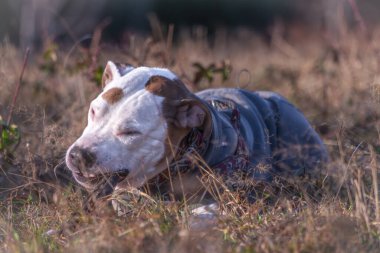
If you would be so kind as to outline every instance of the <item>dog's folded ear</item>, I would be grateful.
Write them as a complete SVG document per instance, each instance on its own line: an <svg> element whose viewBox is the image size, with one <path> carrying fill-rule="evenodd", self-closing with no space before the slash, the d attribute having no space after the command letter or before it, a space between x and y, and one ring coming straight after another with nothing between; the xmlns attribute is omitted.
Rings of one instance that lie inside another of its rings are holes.
<svg viewBox="0 0 380 253"><path fill-rule="evenodd" d="M118 78L119 78L124 75L131 71L134 67L133 66L129 64L125 64L115 63L111 61L108 61L108 62L103 73L102 80L102 88L103 88L109 83Z"/></svg>
<svg viewBox="0 0 380 253"><path fill-rule="evenodd" d="M209 114L207 106L202 103L201 100L189 91L181 80L177 78L171 79L161 76L152 76L146 84L146 89L156 95L165 97L164 108L163 108L166 119L175 126L181 128L187 128L202 127L206 121Z"/></svg>
<svg viewBox="0 0 380 253"><path fill-rule="evenodd" d="M173 123L178 127L185 128L189 128L200 127L204 124L206 116L206 111L202 103L199 101L195 99L184 99L180 101L179 100L179 105L177 106L175 115L173 119Z"/></svg>

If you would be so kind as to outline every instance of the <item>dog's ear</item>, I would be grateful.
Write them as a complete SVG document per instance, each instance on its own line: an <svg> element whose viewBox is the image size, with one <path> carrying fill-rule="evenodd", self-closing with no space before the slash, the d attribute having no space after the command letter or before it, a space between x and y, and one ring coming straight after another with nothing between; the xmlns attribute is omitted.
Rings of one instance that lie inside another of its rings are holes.
<svg viewBox="0 0 380 253"><path fill-rule="evenodd" d="M185 128L189 128L200 127L204 124L207 114L207 109L199 100L190 98L192 99L184 99L180 101L176 107L176 112L173 118L173 123L178 127Z"/></svg>
<svg viewBox="0 0 380 253"><path fill-rule="evenodd" d="M186 87L182 81L177 78L171 79L161 76L152 76L146 84L146 89L156 95L165 97L164 106L163 108L165 116L169 122L180 128L191 128L203 126L209 114L207 106L202 103L200 99L190 92Z"/></svg>
<svg viewBox="0 0 380 253"><path fill-rule="evenodd" d="M133 66L129 64L125 64L115 63L111 61L108 61L108 62L103 73L102 80L102 88L103 88L109 83L118 78L119 78L124 75L131 71L134 67Z"/></svg>

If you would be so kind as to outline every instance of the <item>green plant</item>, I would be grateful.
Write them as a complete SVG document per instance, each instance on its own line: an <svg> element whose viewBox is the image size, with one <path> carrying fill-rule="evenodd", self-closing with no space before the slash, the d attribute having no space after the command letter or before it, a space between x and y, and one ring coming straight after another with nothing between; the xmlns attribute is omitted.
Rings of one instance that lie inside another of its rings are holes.
<svg viewBox="0 0 380 253"><path fill-rule="evenodd" d="M9 154L13 152L17 146L20 140L20 133L19 129L17 125L13 124L8 125L7 122L4 121L0 115L0 128L1 132L0 145L0 152L7 154Z"/></svg>
<svg viewBox="0 0 380 253"><path fill-rule="evenodd" d="M213 81L216 74L220 74L222 78L222 81L225 81L229 79L231 71L232 71L232 67L229 61L223 60L219 66L217 64L213 63L206 67L200 63L198 62L193 63L193 67L197 69L194 75L194 80L192 81L196 84L198 84L201 80L205 79L210 83Z"/></svg>
<svg viewBox="0 0 380 253"><path fill-rule="evenodd" d="M58 50L59 48L57 44L55 43L49 43L48 45L43 52L42 57L42 62L40 65L40 69L51 75L56 73L58 66Z"/></svg>

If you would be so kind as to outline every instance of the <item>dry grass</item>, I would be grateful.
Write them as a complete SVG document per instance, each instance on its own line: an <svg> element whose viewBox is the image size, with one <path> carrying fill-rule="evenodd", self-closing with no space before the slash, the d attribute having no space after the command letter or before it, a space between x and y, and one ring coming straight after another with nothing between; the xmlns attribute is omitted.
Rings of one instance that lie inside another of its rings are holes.
<svg viewBox="0 0 380 253"><path fill-rule="evenodd" d="M158 30L158 38L132 36L120 49L112 45L101 45L103 50L59 49L52 45L45 47L45 54L35 54L26 71L18 103L14 112L13 122L20 127L22 134L21 142L10 161L0 156L1 177L0 228L1 250L5 252L254 252L378 252L380 245L379 171L380 143L380 43L380 29L374 29L369 37L346 33L340 40L330 43L319 34L310 34L302 39L289 37L286 41L277 34L270 45L251 32L241 30L229 35L224 31L219 31L212 42L206 39L205 31L199 28L190 35L184 33L177 44L172 45L170 31L167 39ZM92 79L106 59L137 64L167 66L189 83L195 77L193 63L198 62L205 66L211 63L219 64L227 59L233 68L230 78L223 83L218 74L210 85L206 80L192 86L193 89L224 86L242 87L253 90L267 89L281 93L302 109L321 134L331 153L332 161L312 188L304 182L275 182L273 187L263 193L261 198L252 204L246 204L236 196L220 196L226 214L219 219L217 226L194 231L188 229L188 211L185 203L158 203L154 205L135 204L133 211L128 217L118 218L108 205L98 206L95 213L85 213L83 203L88 196L72 180L63 163L64 152L80 133L86 123L86 114L89 103L100 90ZM0 46L0 114L5 116L20 72L23 53L4 41Z"/></svg>

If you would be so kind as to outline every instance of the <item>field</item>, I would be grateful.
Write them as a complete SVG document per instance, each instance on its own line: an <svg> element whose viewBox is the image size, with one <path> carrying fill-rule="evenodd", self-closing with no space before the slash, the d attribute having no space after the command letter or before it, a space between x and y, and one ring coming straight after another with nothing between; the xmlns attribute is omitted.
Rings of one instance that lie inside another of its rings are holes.
<svg viewBox="0 0 380 253"><path fill-rule="evenodd" d="M222 29L209 38L205 29L199 28L181 34L176 42L172 42L172 33L155 29L151 36L130 35L121 46L100 41L100 31L95 31L91 46L86 48L79 44L64 46L47 41L40 52L31 53L11 120L20 130L20 142L17 146L10 142L2 146L0 160L0 211L0 249L4 252L380 252L380 200L379 196L380 156L380 29L374 28L364 34L359 31L346 31L338 36L326 36L321 33L285 34L275 29L270 42L251 31L242 29L229 33ZM315 178L292 182L281 180L266 188L256 203L248 204L232 193L219 197L224 212L215 225L189 230L189 207L186 202L166 203L156 200L155 204L134 203L130 215L118 218L107 203L97 203L94 211L88 212L84 206L89 195L74 182L64 163L65 150L80 134L86 124L89 103L100 91L99 80L107 60L131 63L135 65L164 66L173 70L194 90L223 86L238 87L254 90L271 90L280 93L300 108L321 135L331 155L331 163ZM23 63L23 52L4 40L0 45L0 114L5 122L9 112Z"/></svg>

